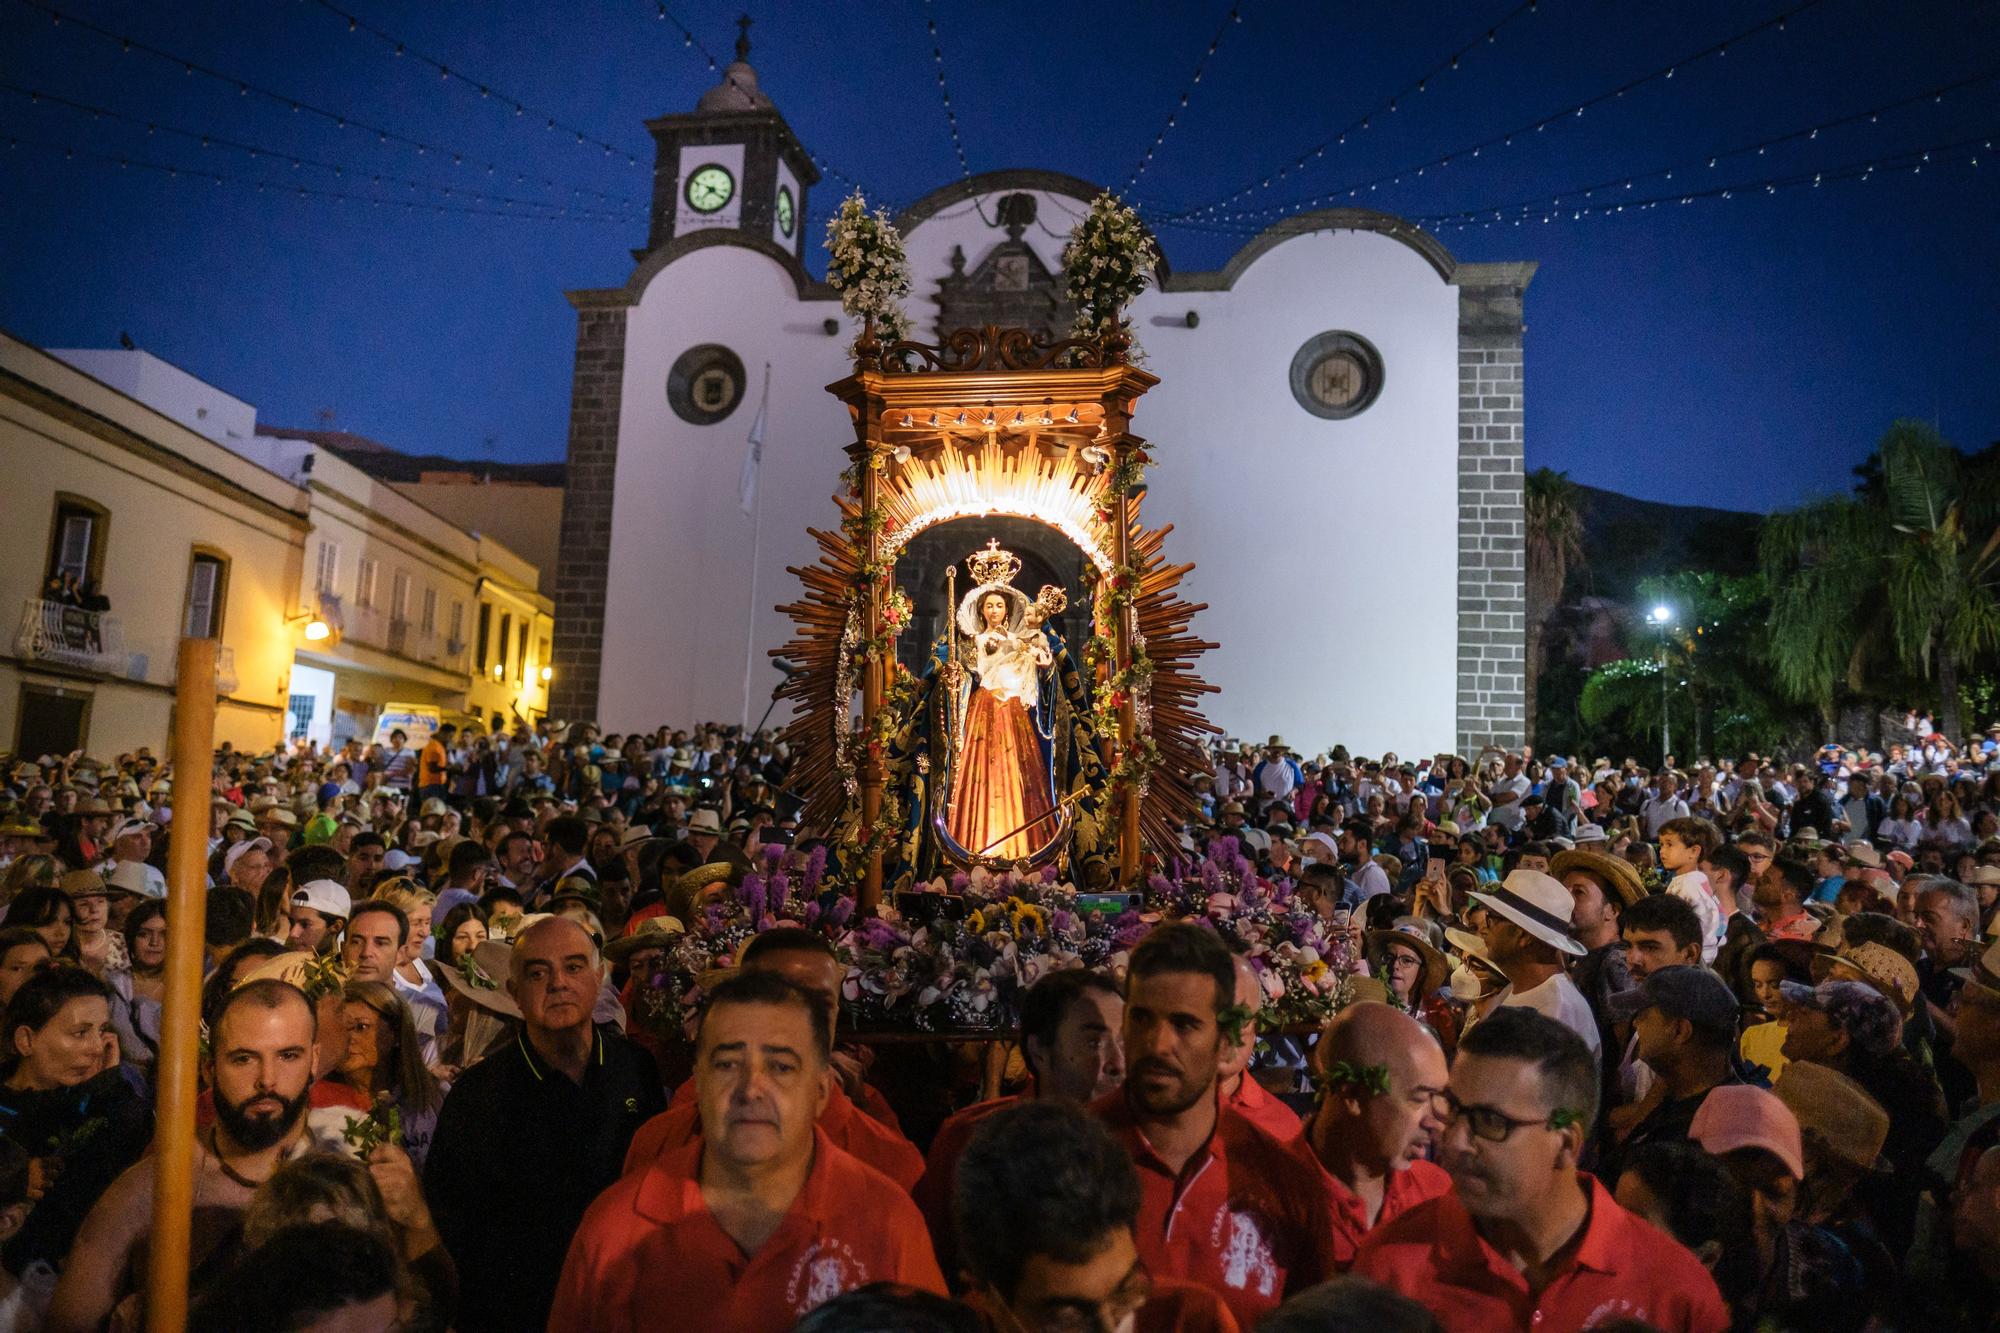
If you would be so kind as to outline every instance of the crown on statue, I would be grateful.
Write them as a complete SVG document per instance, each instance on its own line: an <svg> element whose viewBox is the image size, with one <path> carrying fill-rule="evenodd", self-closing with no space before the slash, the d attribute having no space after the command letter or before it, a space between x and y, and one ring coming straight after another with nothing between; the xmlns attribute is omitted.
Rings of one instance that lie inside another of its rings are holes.
<svg viewBox="0 0 2000 1333"><path fill-rule="evenodd" d="M1010 585L1022 569L1022 562L1016 555L998 547L997 539L990 539L985 548L968 557L966 563L975 582L980 585Z"/></svg>

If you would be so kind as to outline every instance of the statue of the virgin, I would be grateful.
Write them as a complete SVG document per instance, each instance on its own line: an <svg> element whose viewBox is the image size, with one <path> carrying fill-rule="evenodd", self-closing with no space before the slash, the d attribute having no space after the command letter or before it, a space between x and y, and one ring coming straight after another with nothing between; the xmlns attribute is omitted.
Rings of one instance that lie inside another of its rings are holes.
<svg viewBox="0 0 2000 1333"><path fill-rule="evenodd" d="M1061 830L1052 763L1055 657L1044 621L1066 608L1063 591L1048 586L1033 602L1011 582L1020 570L1020 560L993 541L966 561L976 584L958 603L952 649L946 672L952 725L950 775L938 822L963 855L970 859L1015 862L1028 859L1052 841Z"/></svg>

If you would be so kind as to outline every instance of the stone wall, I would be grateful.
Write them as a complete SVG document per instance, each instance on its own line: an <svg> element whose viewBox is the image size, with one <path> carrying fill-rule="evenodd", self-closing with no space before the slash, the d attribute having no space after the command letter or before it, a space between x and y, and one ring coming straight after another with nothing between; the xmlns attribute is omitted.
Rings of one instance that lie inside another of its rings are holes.
<svg viewBox="0 0 2000 1333"><path fill-rule="evenodd" d="M604 622L626 338L625 307L579 307L566 476L558 554L552 595L556 605L550 716L560 721L594 720L598 705Z"/></svg>
<svg viewBox="0 0 2000 1333"><path fill-rule="evenodd" d="M1459 394L1457 750L1470 758L1486 745L1513 748L1523 744L1525 720L1525 596L1523 294L1536 266L1530 263L1460 265L1452 280L1460 287Z"/></svg>

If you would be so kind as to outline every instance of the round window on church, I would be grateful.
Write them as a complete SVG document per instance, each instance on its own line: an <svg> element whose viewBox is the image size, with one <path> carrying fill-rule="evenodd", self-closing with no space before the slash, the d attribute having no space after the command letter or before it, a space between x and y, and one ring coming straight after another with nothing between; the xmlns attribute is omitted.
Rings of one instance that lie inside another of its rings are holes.
<svg viewBox="0 0 2000 1333"><path fill-rule="evenodd" d="M722 345L704 344L688 349L675 361L668 376L667 394L671 408L684 420L697 425L715 424L727 418L743 400L746 381L745 368L739 356Z"/></svg>
<svg viewBox="0 0 2000 1333"><path fill-rule="evenodd" d="M1383 372L1381 356L1372 344L1354 333L1331 330L1309 339L1294 356L1290 368L1290 383L1293 396L1306 411L1324 419L1342 419L1357 415L1373 404L1382 386Z"/></svg>

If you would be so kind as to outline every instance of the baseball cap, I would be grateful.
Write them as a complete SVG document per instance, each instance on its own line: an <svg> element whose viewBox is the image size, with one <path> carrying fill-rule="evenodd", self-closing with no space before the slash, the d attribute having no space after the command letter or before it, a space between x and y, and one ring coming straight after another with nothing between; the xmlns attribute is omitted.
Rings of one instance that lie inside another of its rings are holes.
<svg viewBox="0 0 2000 1333"><path fill-rule="evenodd" d="M1902 1020L1894 1002L1873 986L1856 981L1832 980L1811 987L1788 981L1779 983L1786 1004L1824 1013L1845 1031L1855 1047L1874 1055L1884 1055L1902 1041Z"/></svg>
<svg viewBox="0 0 2000 1333"><path fill-rule="evenodd" d="M291 899L292 905L308 907L326 917L346 919L350 915L352 903L348 891L335 880L317 879L305 883L295 890Z"/></svg>
<svg viewBox="0 0 2000 1333"><path fill-rule="evenodd" d="M383 860L383 868L394 871L398 871L421 865L421 859L399 848L393 848L386 853Z"/></svg>
<svg viewBox="0 0 2000 1333"><path fill-rule="evenodd" d="M252 850L263 850L268 852L273 850L273 844L268 838L258 836L238 843L228 849L223 858L223 868L226 876L232 869L235 863Z"/></svg>
<svg viewBox="0 0 2000 1333"><path fill-rule="evenodd" d="M1699 1030L1724 1039L1732 1039L1736 1033L1739 1006L1735 995L1720 977L1706 968L1692 965L1676 965L1659 969L1646 977L1642 984L1609 997L1607 1008L1610 1017L1628 1022L1645 1009L1656 1008L1668 1018L1688 1021Z"/></svg>
<svg viewBox="0 0 2000 1333"><path fill-rule="evenodd" d="M1744 1148L1760 1148L1777 1157L1797 1180L1804 1176L1802 1138L1798 1119L1781 1098L1761 1088L1744 1084L1716 1086L1702 1102L1690 1125L1689 1136L1708 1152L1717 1155Z"/></svg>
<svg viewBox="0 0 2000 1333"><path fill-rule="evenodd" d="M129 834L139 832L151 833L153 826L143 819L129 816L115 824L108 834L106 841L109 845L115 845L119 839Z"/></svg>

